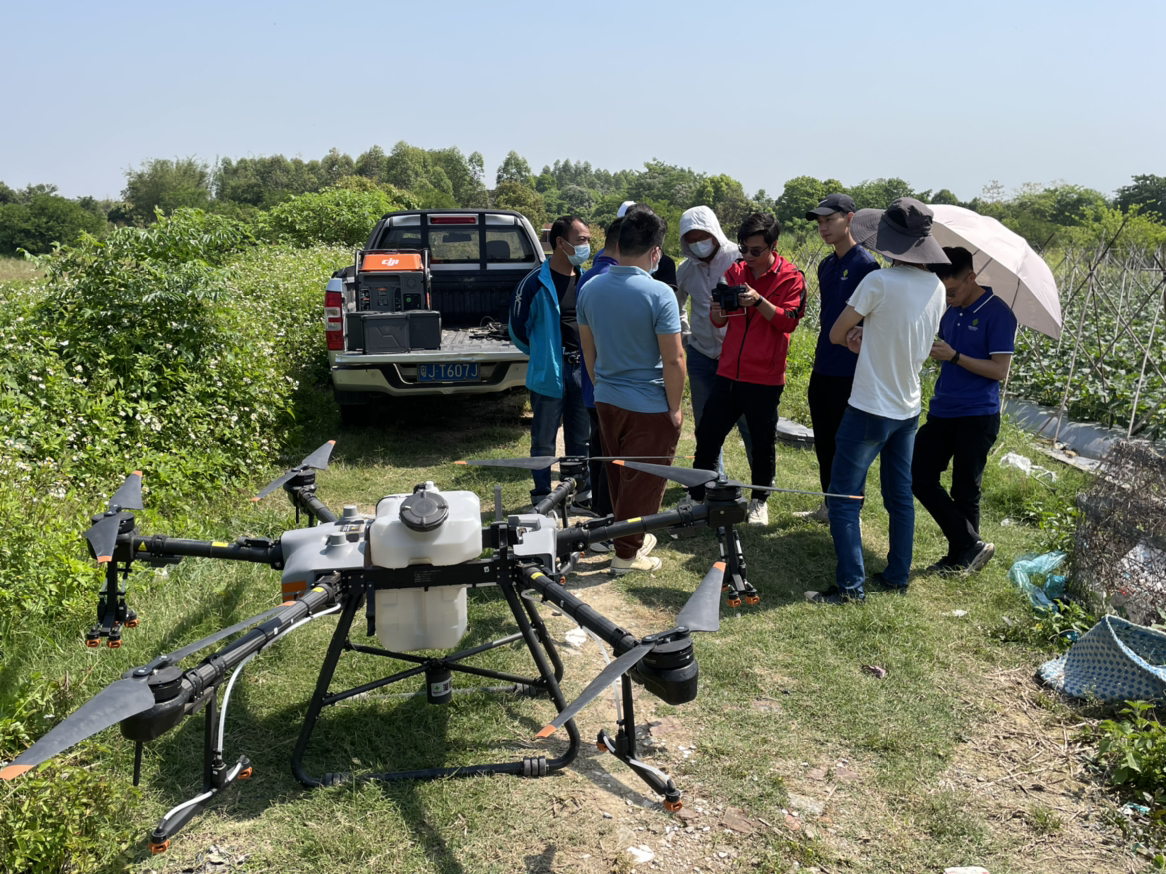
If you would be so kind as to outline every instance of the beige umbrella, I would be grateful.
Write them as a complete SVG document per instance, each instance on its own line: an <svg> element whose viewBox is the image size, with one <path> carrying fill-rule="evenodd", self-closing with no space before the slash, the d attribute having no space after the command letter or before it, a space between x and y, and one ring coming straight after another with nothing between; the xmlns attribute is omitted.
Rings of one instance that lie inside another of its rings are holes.
<svg viewBox="0 0 1166 874"><path fill-rule="evenodd" d="M929 205L934 214L932 236L943 246L960 246L972 252L977 284L991 287L995 295L1009 305L1020 324L1055 338L1061 337L1062 317L1058 290L1051 270L1046 263L1031 247L1024 238L1007 228L997 220L958 206L946 205Z"/></svg>

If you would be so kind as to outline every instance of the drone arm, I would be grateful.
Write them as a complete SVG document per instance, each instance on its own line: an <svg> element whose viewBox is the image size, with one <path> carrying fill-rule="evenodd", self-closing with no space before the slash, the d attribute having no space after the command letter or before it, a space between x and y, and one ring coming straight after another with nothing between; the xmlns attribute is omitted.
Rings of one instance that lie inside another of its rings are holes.
<svg viewBox="0 0 1166 874"><path fill-rule="evenodd" d="M314 493L314 484L309 488L293 488L290 493L293 503L324 523L332 523L337 522L339 517L324 504Z"/></svg>
<svg viewBox="0 0 1166 874"><path fill-rule="evenodd" d="M152 536L125 536L131 545L133 557L148 560L152 557L183 557L188 556L224 559L272 565L280 565L283 559L282 548L279 543L263 540L241 538L233 542L191 540L156 535Z"/></svg>
<svg viewBox="0 0 1166 874"><path fill-rule="evenodd" d="M705 521L709 519L710 509L707 504L698 504L689 509L671 510L666 512L603 525L577 526L561 529L556 536L560 552L569 552L581 549L587 545L600 541L606 541L625 536Z"/></svg>
<svg viewBox="0 0 1166 874"><path fill-rule="evenodd" d="M533 507L533 512L543 516L549 514L555 506L568 499L573 492L577 484L573 477L566 477L554 490Z"/></svg>
<svg viewBox="0 0 1166 874"><path fill-rule="evenodd" d="M523 567L521 570L527 585L536 590L543 598L557 606L581 626L591 631L613 647L617 655L627 652L637 646L639 642L633 635L616 625L552 580L536 567Z"/></svg>

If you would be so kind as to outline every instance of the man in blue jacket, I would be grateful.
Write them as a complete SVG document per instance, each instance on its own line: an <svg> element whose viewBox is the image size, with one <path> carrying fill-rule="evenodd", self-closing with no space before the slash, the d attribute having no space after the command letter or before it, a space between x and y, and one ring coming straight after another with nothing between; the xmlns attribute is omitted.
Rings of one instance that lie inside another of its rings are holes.
<svg viewBox="0 0 1166 874"><path fill-rule="evenodd" d="M529 356L526 385L530 391L533 415L531 457L555 455L557 431L562 424L566 454L587 458L590 424L583 400L581 351L576 314L576 296L580 266L590 257L590 232L586 222L569 214L556 220L547 236L553 252L539 269L531 272L518 284L512 297L509 316L509 332L514 343ZM534 487L531 491L532 503L537 503L551 492L551 475L548 469L533 471Z"/></svg>

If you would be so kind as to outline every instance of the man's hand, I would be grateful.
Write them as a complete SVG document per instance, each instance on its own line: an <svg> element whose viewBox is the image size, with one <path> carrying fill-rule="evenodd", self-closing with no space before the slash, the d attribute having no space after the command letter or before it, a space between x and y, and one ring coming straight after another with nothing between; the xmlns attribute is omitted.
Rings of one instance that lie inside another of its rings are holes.
<svg viewBox="0 0 1166 874"><path fill-rule="evenodd" d="M857 326L850 329L846 335L846 346L853 353L858 354L861 348L863 335L863 327Z"/></svg>
<svg viewBox="0 0 1166 874"><path fill-rule="evenodd" d="M747 290L738 293L738 301L739 305L746 307L756 306L757 302L761 299L761 294L750 286L746 285L745 288Z"/></svg>
<svg viewBox="0 0 1166 874"><path fill-rule="evenodd" d="M723 327L727 322L727 316L717 301L710 302L710 319L719 327Z"/></svg>
<svg viewBox="0 0 1166 874"><path fill-rule="evenodd" d="M949 361L955 356L955 351L950 345L943 341L939 340L933 342L931 350L929 354L932 359L944 361Z"/></svg>
<svg viewBox="0 0 1166 874"><path fill-rule="evenodd" d="M670 421L673 426L677 431L681 431L683 422L683 413L681 409L678 409L674 411L670 410L668 413Z"/></svg>

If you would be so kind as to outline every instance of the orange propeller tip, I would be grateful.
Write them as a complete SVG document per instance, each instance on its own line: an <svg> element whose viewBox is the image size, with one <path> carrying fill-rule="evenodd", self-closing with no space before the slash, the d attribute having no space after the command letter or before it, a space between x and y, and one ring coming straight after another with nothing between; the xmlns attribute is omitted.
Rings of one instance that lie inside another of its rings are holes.
<svg viewBox="0 0 1166 874"><path fill-rule="evenodd" d="M106 555L96 557L99 564L109 563L112 559L112 556Z"/></svg>
<svg viewBox="0 0 1166 874"><path fill-rule="evenodd" d="M136 470L132 472L134 475L141 476L143 475L141 470Z"/></svg>
<svg viewBox="0 0 1166 874"><path fill-rule="evenodd" d="M10 780L18 777L30 770L34 766L28 765L10 765L0 769L0 780Z"/></svg>
<svg viewBox="0 0 1166 874"><path fill-rule="evenodd" d="M541 730L536 736L536 739L543 739L548 737L556 731L556 728L552 725L549 724Z"/></svg>
<svg viewBox="0 0 1166 874"><path fill-rule="evenodd" d="M714 568L724 571L726 568L726 563L723 561L719 561L714 563Z"/></svg>
<svg viewBox="0 0 1166 874"><path fill-rule="evenodd" d="M624 466L625 465L625 461L617 459L618 460L613 460L612 464Z"/></svg>
<svg viewBox="0 0 1166 874"><path fill-rule="evenodd" d="M467 461L463 460L459 460L454 462L454 464L461 465L466 465Z"/></svg>
<svg viewBox="0 0 1166 874"><path fill-rule="evenodd" d="M335 439L327 441L327 443L330 445L335 445L337 441Z"/></svg>

